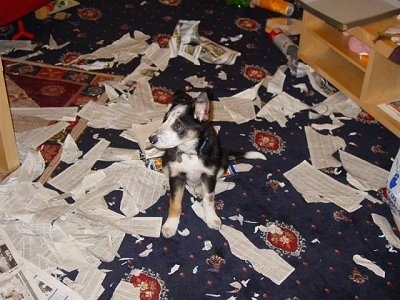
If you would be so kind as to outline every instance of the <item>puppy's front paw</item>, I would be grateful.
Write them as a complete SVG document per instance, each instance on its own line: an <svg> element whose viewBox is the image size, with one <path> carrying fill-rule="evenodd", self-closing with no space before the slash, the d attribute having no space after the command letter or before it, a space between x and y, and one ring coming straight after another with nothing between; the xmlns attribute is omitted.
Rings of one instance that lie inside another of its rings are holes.
<svg viewBox="0 0 400 300"><path fill-rule="evenodd" d="M175 235L176 234L179 222L179 218L167 218L166 222L163 224L162 229L162 233L165 238L169 238Z"/></svg>
<svg viewBox="0 0 400 300"><path fill-rule="evenodd" d="M215 230L219 230L221 227L222 223L220 219L216 214L214 211L212 211L205 214L205 220L208 227Z"/></svg>
<svg viewBox="0 0 400 300"><path fill-rule="evenodd" d="M207 220L207 226L212 229L217 230L219 230L221 227L222 223L220 219L220 218L217 217L217 218L209 220Z"/></svg>
<svg viewBox="0 0 400 300"><path fill-rule="evenodd" d="M215 210L214 206L214 202L207 202L203 200L203 205L205 221L208 227L212 229L219 230L221 227L222 223L220 219L216 213Z"/></svg>

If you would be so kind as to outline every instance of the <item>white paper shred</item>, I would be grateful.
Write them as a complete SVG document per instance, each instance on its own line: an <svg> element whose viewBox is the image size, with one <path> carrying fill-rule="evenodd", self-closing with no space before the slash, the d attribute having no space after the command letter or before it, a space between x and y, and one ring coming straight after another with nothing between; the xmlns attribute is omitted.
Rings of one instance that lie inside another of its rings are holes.
<svg viewBox="0 0 400 300"><path fill-rule="evenodd" d="M70 124L66 122L58 122L48 126L41 127L26 131L22 132L16 132L16 137L18 152L20 159L24 160L30 148L31 149L36 149L42 144L51 138L51 137L67 128Z"/></svg>
<svg viewBox="0 0 400 300"><path fill-rule="evenodd" d="M70 41L65 42L65 43L60 45L58 44L57 43L52 35L50 34L49 42L48 45L44 45L41 47L51 50L56 50L61 49L70 44Z"/></svg>
<svg viewBox="0 0 400 300"><path fill-rule="evenodd" d="M329 117L332 121L332 122L330 125L329 123L323 124L312 123L310 126L314 129L318 131L327 130L332 134L332 130L334 130L343 126L345 124L340 120L347 120L350 118L344 117L337 117L333 114L329 115ZM313 117L313 113L311 111L309 114L310 119L314 118ZM318 115L316 118L317 118L320 116Z"/></svg>
<svg viewBox="0 0 400 300"><path fill-rule="evenodd" d="M362 110L354 101L347 97L344 93L340 92L335 93L327 96L327 97L324 101L313 106L312 109L313 110L321 115L329 116L334 113L340 113L350 118L355 119L359 115Z"/></svg>
<svg viewBox="0 0 400 300"><path fill-rule="evenodd" d="M29 182L33 181L41 175L45 169L45 162L42 156L40 151L34 149L30 149L26 157L19 168L10 175L6 180L11 181L16 180L20 182Z"/></svg>
<svg viewBox="0 0 400 300"><path fill-rule="evenodd" d="M360 190L366 191L371 190L377 190L386 186L389 175L389 171L379 167L360 158L340 150L339 153L343 166L347 172L347 179L352 185Z"/></svg>
<svg viewBox="0 0 400 300"><path fill-rule="evenodd" d="M184 230L180 231L178 229L178 233L182 236L186 236L190 235L190 230L186 228Z"/></svg>
<svg viewBox="0 0 400 300"><path fill-rule="evenodd" d="M207 240L205 241L204 242L204 247L201 249L204 251L208 251L212 249L212 245L211 241Z"/></svg>
<svg viewBox="0 0 400 300"><path fill-rule="evenodd" d="M171 268L171 269L169 273L167 274L170 275L171 275L178 271L180 267L180 265L176 264Z"/></svg>
<svg viewBox="0 0 400 300"><path fill-rule="evenodd" d="M265 118L267 121L272 122L277 121L281 127L286 127L287 117L291 119L294 115L302 110L309 109L309 106L305 104L299 100L293 97L285 92L280 92L273 98L266 103L257 114L257 117L261 118Z"/></svg>
<svg viewBox="0 0 400 300"><path fill-rule="evenodd" d="M280 66L276 71L273 76L269 79L267 87L267 91L272 94L275 94L280 93L283 91L283 87L286 77L285 73L284 73L286 70L286 66Z"/></svg>
<svg viewBox="0 0 400 300"><path fill-rule="evenodd" d="M295 88L301 89L300 90L301 93L306 93L308 92L308 88L306 84L304 83L300 83L292 86Z"/></svg>
<svg viewBox="0 0 400 300"><path fill-rule="evenodd" d="M243 36L244 35L241 34L231 37L224 38L224 37L220 39L221 44L222 43L225 43L230 41L231 42L236 42L243 38Z"/></svg>
<svg viewBox="0 0 400 300"><path fill-rule="evenodd" d="M195 75L185 78L185 81L189 82L193 87L198 88L202 88L213 87L205 79L205 77L199 77Z"/></svg>
<svg viewBox="0 0 400 300"><path fill-rule="evenodd" d="M82 159L78 161L54 177L49 180L48 183L58 189L64 192L69 192L73 190L77 184L79 184L83 177L90 172L91 168L100 157L108 146L110 142L105 140L101 140L84 155Z"/></svg>
<svg viewBox="0 0 400 300"><path fill-rule="evenodd" d="M380 267L373 262L368 259L365 258L360 255L357 254L353 256L353 258L354 262L358 264L367 268L373 272L377 275L383 278L385 278L385 271Z"/></svg>
<svg viewBox="0 0 400 300"><path fill-rule="evenodd" d="M244 163L237 163L239 164L235 164L234 167L237 172L249 172L253 167L253 165Z"/></svg>
<svg viewBox="0 0 400 300"><path fill-rule="evenodd" d="M109 59L113 59L113 62L107 64L109 65L114 63L121 64L119 63L125 64L129 62L140 54L144 52L149 45L146 41L151 37L139 31L134 31L134 38L131 37L130 33L126 34L119 39L115 41L111 44L104 47L100 48L89 54L81 55L75 61L90 60ZM76 67L82 67L82 64L77 64ZM76 62L73 60L72 64Z"/></svg>
<svg viewBox="0 0 400 300"><path fill-rule="evenodd" d="M236 58L240 56L241 53L219 44L203 36L200 36L201 47L201 51L199 55L199 59L204 62L212 64L217 64L232 65L236 63Z"/></svg>
<svg viewBox="0 0 400 300"><path fill-rule="evenodd" d="M72 122L76 120L78 109L78 107L10 107L11 111L13 115L18 116L30 116L42 118L46 120L66 121Z"/></svg>
<svg viewBox="0 0 400 300"><path fill-rule="evenodd" d="M307 69L306 67L306 73L308 77L310 83L314 90L318 91L323 96L327 97L335 93L336 89L329 84L328 81L319 74L314 70L308 67Z"/></svg>
<svg viewBox="0 0 400 300"><path fill-rule="evenodd" d="M386 218L377 214L371 214L374 222L381 230L384 236L390 245L391 245L399 249L400 249L400 239L395 235L389 222Z"/></svg>
<svg viewBox="0 0 400 300"><path fill-rule="evenodd" d="M366 198L367 194L366 192L360 191L349 186L341 183L328 175L318 170L304 160L303 162L290 170L284 173L284 175L291 183L296 190L301 193L306 202L312 203L315 202L326 202L324 203L332 202L349 212L352 212L361 207L360 201Z"/></svg>
<svg viewBox="0 0 400 300"><path fill-rule="evenodd" d="M146 246L146 250L140 253L139 254L140 257L145 257L149 256L152 251L153 251L153 246L151 242L150 244Z"/></svg>
<svg viewBox="0 0 400 300"><path fill-rule="evenodd" d="M132 283L122 280L118 283L118 284L112 296L111 300L125 300L140 299L140 294L141 292L140 287L135 287Z"/></svg>
<svg viewBox="0 0 400 300"><path fill-rule="evenodd" d="M230 220L237 221L242 225L243 225L244 218L243 217L240 213L239 215L229 217Z"/></svg>
<svg viewBox="0 0 400 300"><path fill-rule="evenodd" d="M31 40L0 40L0 54L2 55L7 54L11 52L16 50L33 51L37 44L33 44Z"/></svg>
<svg viewBox="0 0 400 300"><path fill-rule="evenodd" d="M333 155L335 153L340 149L344 149L346 146L345 140L341 137L330 135L324 135L317 132L308 126L304 127L307 140L308 147L310 154L310 158L313 166L317 169L321 169L331 167L341 167L341 162L334 158Z"/></svg>
<svg viewBox="0 0 400 300"><path fill-rule="evenodd" d="M268 249L259 249L247 239L243 233L235 229L225 225L222 225L220 232L227 240L231 250L234 255L241 259L249 262L256 271L267 277L276 284L280 285L295 269L282 258L274 250Z"/></svg>
<svg viewBox="0 0 400 300"><path fill-rule="evenodd" d="M261 86L261 82L254 86L230 97L220 97L219 99L223 106L226 111L228 111L234 121L238 124L244 123L250 120L255 119L256 116L254 104L254 100L258 97L258 90Z"/></svg>
<svg viewBox="0 0 400 300"><path fill-rule="evenodd" d="M227 80L227 76L226 72L225 72L221 70L218 74L218 78L222 80Z"/></svg>
<svg viewBox="0 0 400 300"><path fill-rule="evenodd" d="M69 133L66 138L62 147L61 157L60 160L68 164L75 163L78 159L83 153L78 147L75 141Z"/></svg>

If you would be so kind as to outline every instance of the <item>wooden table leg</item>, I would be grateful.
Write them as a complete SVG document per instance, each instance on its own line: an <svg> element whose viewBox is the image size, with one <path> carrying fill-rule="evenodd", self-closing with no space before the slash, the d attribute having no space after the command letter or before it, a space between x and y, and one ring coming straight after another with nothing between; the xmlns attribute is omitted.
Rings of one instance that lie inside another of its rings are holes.
<svg viewBox="0 0 400 300"><path fill-rule="evenodd" d="M5 83L2 64L0 59L0 168L6 171L12 171L19 167L20 161L18 155L13 125L11 115Z"/></svg>

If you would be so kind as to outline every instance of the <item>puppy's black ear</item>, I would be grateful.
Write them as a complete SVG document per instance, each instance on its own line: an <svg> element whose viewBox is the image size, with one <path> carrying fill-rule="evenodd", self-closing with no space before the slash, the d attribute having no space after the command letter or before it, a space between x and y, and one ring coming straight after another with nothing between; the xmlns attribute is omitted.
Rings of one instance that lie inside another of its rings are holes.
<svg viewBox="0 0 400 300"><path fill-rule="evenodd" d="M208 92L202 92L195 100L194 118L200 121L200 122L209 120L210 106L210 100L208 96Z"/></svg>
<svg viewBox="0 0 400 300"><path fill-rule="evenodd" d="M192 97L185 92L181 90L176 90L172 96L172 103L175 104L181 104L185 103L189 101L193 101Z"/></svg>

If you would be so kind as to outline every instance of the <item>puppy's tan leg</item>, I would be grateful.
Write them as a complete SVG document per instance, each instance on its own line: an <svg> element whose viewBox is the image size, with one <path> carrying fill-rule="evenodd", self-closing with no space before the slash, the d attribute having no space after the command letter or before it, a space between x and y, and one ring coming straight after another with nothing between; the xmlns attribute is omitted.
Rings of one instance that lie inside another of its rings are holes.
<svg viewBox="0 0 400 300"><path fill-rule="evenodd" d="M170 187L171 197L169 203L168 217L162 227L162 233L165 238L169 238L175 235L177 230L182 209L182 200L185 186L185 182L183 178L178 177L170 178Z"/></svg>

